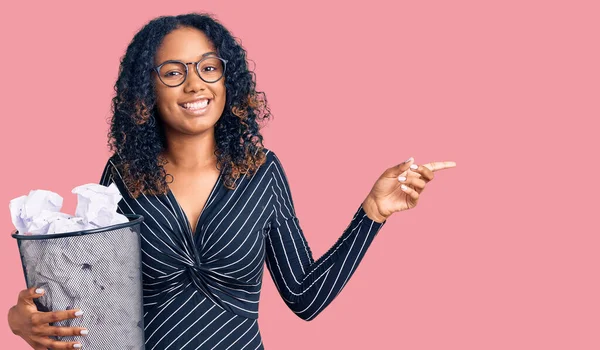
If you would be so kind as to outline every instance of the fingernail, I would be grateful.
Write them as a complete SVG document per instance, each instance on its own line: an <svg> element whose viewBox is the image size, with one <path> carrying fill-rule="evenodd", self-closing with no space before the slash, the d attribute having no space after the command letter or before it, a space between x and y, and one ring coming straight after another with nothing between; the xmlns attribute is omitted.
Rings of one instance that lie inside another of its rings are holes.
<svg viewBox="0 0 600 350"><path fill-rule="evenodd" d="M405 161L403 162L406 163L407 163L411 161L412 159L413 161L413 157L411 157Z"/></svg>
<svg viewBox="0 0 600 350"><path fill-rule="evenodd" d="M398 179L401 183L402 182L406 181L406 177L402 176L399 176Z"/></svg>
<svg viewBox="0 0 600 350"><path fill-rule="evenodd" d="M86 330L81 330L80 334L83 335L87 335L89 332L89 330L85 329Z"/></svg>
<svg viewBox="0 0 600 350"><path fill-rule="evenodd" d="M418 165L414 164L413 164L410 166L411 167L409 168L414 170L418 169Z"/></svg>
<svg viewBox="0 0 600 350"><path fill-rule="evenodd" d="M83 311L79 310L80 311L75 312L75 316L79 316L83 315Z"/></svg>
<svg viewBox="0 0 600 350"><path fill-rule="evenodd" d="M402 190L406 190L409 188L407 186L403 185L401 185Z"/></svg>
<svg viewBox="0 0 600 350"><path fill-rule="evenodd" d="M35 293L39 294L43 294L44 293L44 289L40 288L39 288L35 290Z"/></svg>
<svg viewBox="0 0 600 350"><path fill-rule="evenodd" d="M76 344L74 344L73 347L76 348L81 348L82 345L78 343Z"/></svg>

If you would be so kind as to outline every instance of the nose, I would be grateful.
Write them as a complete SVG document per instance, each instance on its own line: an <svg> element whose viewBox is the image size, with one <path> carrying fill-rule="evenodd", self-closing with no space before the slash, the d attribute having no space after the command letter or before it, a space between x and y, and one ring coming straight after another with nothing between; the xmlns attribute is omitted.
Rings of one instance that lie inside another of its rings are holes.
<svg viewBox="0 0 600 350"><path fill-rule="evenodd" d="M193 64L188 64L188 72L186 80L184 84L184 90L187 94L187 92L195 92L205 90L208 84L202 80L196 70L196 66L192 63Z"/></svg>

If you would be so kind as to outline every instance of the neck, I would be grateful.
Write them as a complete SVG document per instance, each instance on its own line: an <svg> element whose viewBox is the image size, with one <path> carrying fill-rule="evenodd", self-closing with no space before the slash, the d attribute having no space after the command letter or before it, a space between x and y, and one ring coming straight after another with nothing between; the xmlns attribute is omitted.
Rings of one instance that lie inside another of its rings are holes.
<svg viewBox="0 0 600 350"><path fill-rule="evenodd" d="M169 163L169 166L180 170L191 171L204 169L216 166L217 157L214 153L216 149L216 143L214 135L214 128L212 128L199 135L189 135L179 134L175 135L167 133L166 138L166 145L163 154Z"/></svg>

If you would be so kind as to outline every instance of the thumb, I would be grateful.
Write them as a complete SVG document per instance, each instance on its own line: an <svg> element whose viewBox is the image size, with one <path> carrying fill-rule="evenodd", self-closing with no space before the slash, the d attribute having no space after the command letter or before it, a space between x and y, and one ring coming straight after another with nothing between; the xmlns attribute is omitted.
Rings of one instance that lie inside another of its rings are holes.
<svg viewBox="0 0 600 350"><path fill-rule="evenodd" d="M390 176L394 177L398 177L399 176L404 172L408 170L414 161L414 157L410 157L410 158L399 164L391 168L390 169Z"/></svg>
<svg viewBox="0 0 600 350"><path fill-rule="evenodd" d="M34 305L33 299L41 297L44 293L45 292L42 288L32 287L27 289L23 290L19 293L19 303L22 303L26 305Z"/></svg>

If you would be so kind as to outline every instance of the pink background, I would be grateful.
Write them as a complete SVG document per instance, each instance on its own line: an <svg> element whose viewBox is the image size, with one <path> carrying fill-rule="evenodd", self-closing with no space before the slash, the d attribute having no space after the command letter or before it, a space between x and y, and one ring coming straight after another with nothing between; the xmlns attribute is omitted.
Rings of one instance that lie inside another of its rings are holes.
<svg viewBox="0 0 600 350"><path fill-rule="evenodd" d="M69 190L82 183L97 182L109 153L106 144L107 122L119 61L134 33L155 16L196 11L212 11L243 43L255 65L259 89L265 91L275 117L263 131L266 146L277 152L286 168L300 223L317 258L335 242L381 172L413 155L418 163L453 159L459 166L436 174L416 208L391 216L352 279L331 306L312 322L301 321L284 305L267 273L264 280L259 322L267 349L600 349L600 339L598 187L598 129L600 80L599 9L598 1L401 1L370 1L349 5L347 1L336 4L322 0L290 3L282 1L222 2L211 1L101 2L13 2L0 10L2 115L1 142L3 169L0 202L6 206L0 220L0 255L3 277L0 292L0 348L27 349L26 343L9 331L5 314L25 285L8 208L9 200L39 188L55 191L65 198L64 212L74 213L76 198Z"/></svg>

